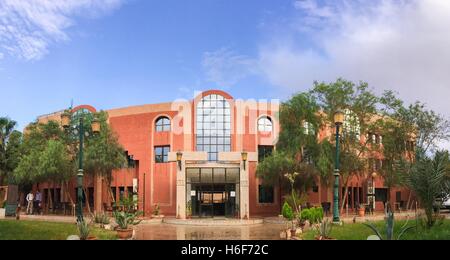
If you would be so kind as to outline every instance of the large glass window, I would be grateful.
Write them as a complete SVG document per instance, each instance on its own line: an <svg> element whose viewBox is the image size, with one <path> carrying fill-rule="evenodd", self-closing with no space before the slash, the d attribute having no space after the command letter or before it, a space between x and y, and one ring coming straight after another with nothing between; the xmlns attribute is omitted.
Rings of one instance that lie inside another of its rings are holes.
<svg viewBox="0 0 450 260"><path fill-rule="evenodd" d="M259 185L259 193L258 191L259 197L259 203L274 203L274 190L273 186L269 186Z"/></svg>
<svg viewBox="0 0 450 260"><path fill-rule="evenodd" d="M214 94L212 94L203 98L197 105L196 136L197 151L204 151L208 153L208 161L218 161L218 152L227 152L231 151L231 112L230 105L223 96Z"/></svg>
<svg viewBox="0 0 450 260"><path fill-rule="evenodd" d="M167 163L168 161L168 155L170 151L170 146L158 146L154 148L155 158L155 162L158 163Z"/></svg>
<svg viewBox="0 0 450 260"><path fill-rule="evenodd" d="M156 132L166 132L171 130L171 123L169 118L167 117L159 117L156 122Z"/></svg>
<svg viewBox="0 0 450 260"><path fill-rule="evenodd" d="M269 117L265 116L263 117L261 117L258 121L258 131L261 132L271 132L273 128L272 120Z"/></svg>
<svg viewBox="0 0 450 260"><path fill-rule="evenodd" d="M272 146L267 146L259 145L258 148L258 162L262 162L266 157L270 156L273 152L274 147Z"/></svg>

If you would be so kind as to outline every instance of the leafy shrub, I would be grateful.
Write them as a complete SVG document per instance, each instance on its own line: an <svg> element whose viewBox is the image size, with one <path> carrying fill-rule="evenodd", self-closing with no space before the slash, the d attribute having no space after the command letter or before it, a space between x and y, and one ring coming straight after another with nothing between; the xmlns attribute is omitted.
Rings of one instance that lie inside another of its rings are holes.
<svg viewBox="0 0 450 260"><path fill-rule="evenodd" d="M300 223L304 223L308 220L311 225L321 223L323 219L323 211L322 207L315 207L317 208L313 208L307 209L307 208L302 210L300 214L299 221Z"/></svg>
<svg viewBox="0 0 450 260"><path fill-rule="evenodd" d="M286 202L285 202L282 209L282 213L283 217L290 221L292 221L294 218L294 213L292 207Z"/></svg>
<svg viewBox="0 0 450 260"><path fill-rule="evenodd" d="M310 208L309 222L312 224L314 224L321 223L323 219L323 208L321 207Z"/></svg>

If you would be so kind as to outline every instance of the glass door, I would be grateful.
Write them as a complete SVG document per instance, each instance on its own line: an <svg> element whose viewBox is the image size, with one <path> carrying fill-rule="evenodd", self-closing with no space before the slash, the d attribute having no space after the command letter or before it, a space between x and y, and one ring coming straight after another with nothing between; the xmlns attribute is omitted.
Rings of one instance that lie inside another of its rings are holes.
<svg viewBox="0 0 450 260"><path fill-rule="evenodd" d="M237 196L236 189L236 185L234 184L226 184L225 187L225 210L224 214L227 218L231 218L236 217L236 194Z"/></svg>

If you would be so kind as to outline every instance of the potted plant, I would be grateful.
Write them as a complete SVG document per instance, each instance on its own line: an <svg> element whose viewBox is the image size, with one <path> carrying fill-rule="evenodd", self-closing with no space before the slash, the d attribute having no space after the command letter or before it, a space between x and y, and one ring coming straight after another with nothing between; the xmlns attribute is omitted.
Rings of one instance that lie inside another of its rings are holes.
<svg viewBox="0 0 450 260"><path fill-rule="evenodd" d="M116 230L117 234L120 239L128 239L132 238L133 234L133 229L128 226L133 225L137 225L143 220L136 220L142 213L143 212L136 211L132 212L122 211L114 211L113 213L115 220L115 221L118 226Z"/></svg>
<svg viewBox="0 0 450 260"><path fill-rule="evenodd" d="M366 210L365 206L367 205L361 203L361 204L358 205L358 213L359 217L364 217L365 215L365 208Z"/></svg>
<svg viewBox="0 0 450 260"><path fill-rule="evenodd" d="M5 210L6 205L6 201L2 201L4 202L0 202L0 219L4 219L6 215L6 208Z"/></svg>

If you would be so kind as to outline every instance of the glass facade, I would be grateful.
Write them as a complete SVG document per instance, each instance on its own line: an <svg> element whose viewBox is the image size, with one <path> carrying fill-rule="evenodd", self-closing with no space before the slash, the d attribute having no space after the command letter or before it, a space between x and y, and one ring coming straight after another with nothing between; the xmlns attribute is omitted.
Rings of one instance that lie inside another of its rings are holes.
<svg viewBox="0 0 450 260"><path fill-rule="evenodd" d="M231 152L231 110L230 105L224 97L220 95L213 94L205 97L197 104L196 133L196 145L197 151L204 151L208 153L208 161L217 161L219 152Z"/></svg>
<svg viewBox="0 0 450 260"><path fill-rule="evenodd" d="M203 217L224 216L232 218L238 216L239 212L240 188L240 178L239 176L240 172L239 168L188 168L186 171L186 199L188 214L194 217Z"/></svg>

